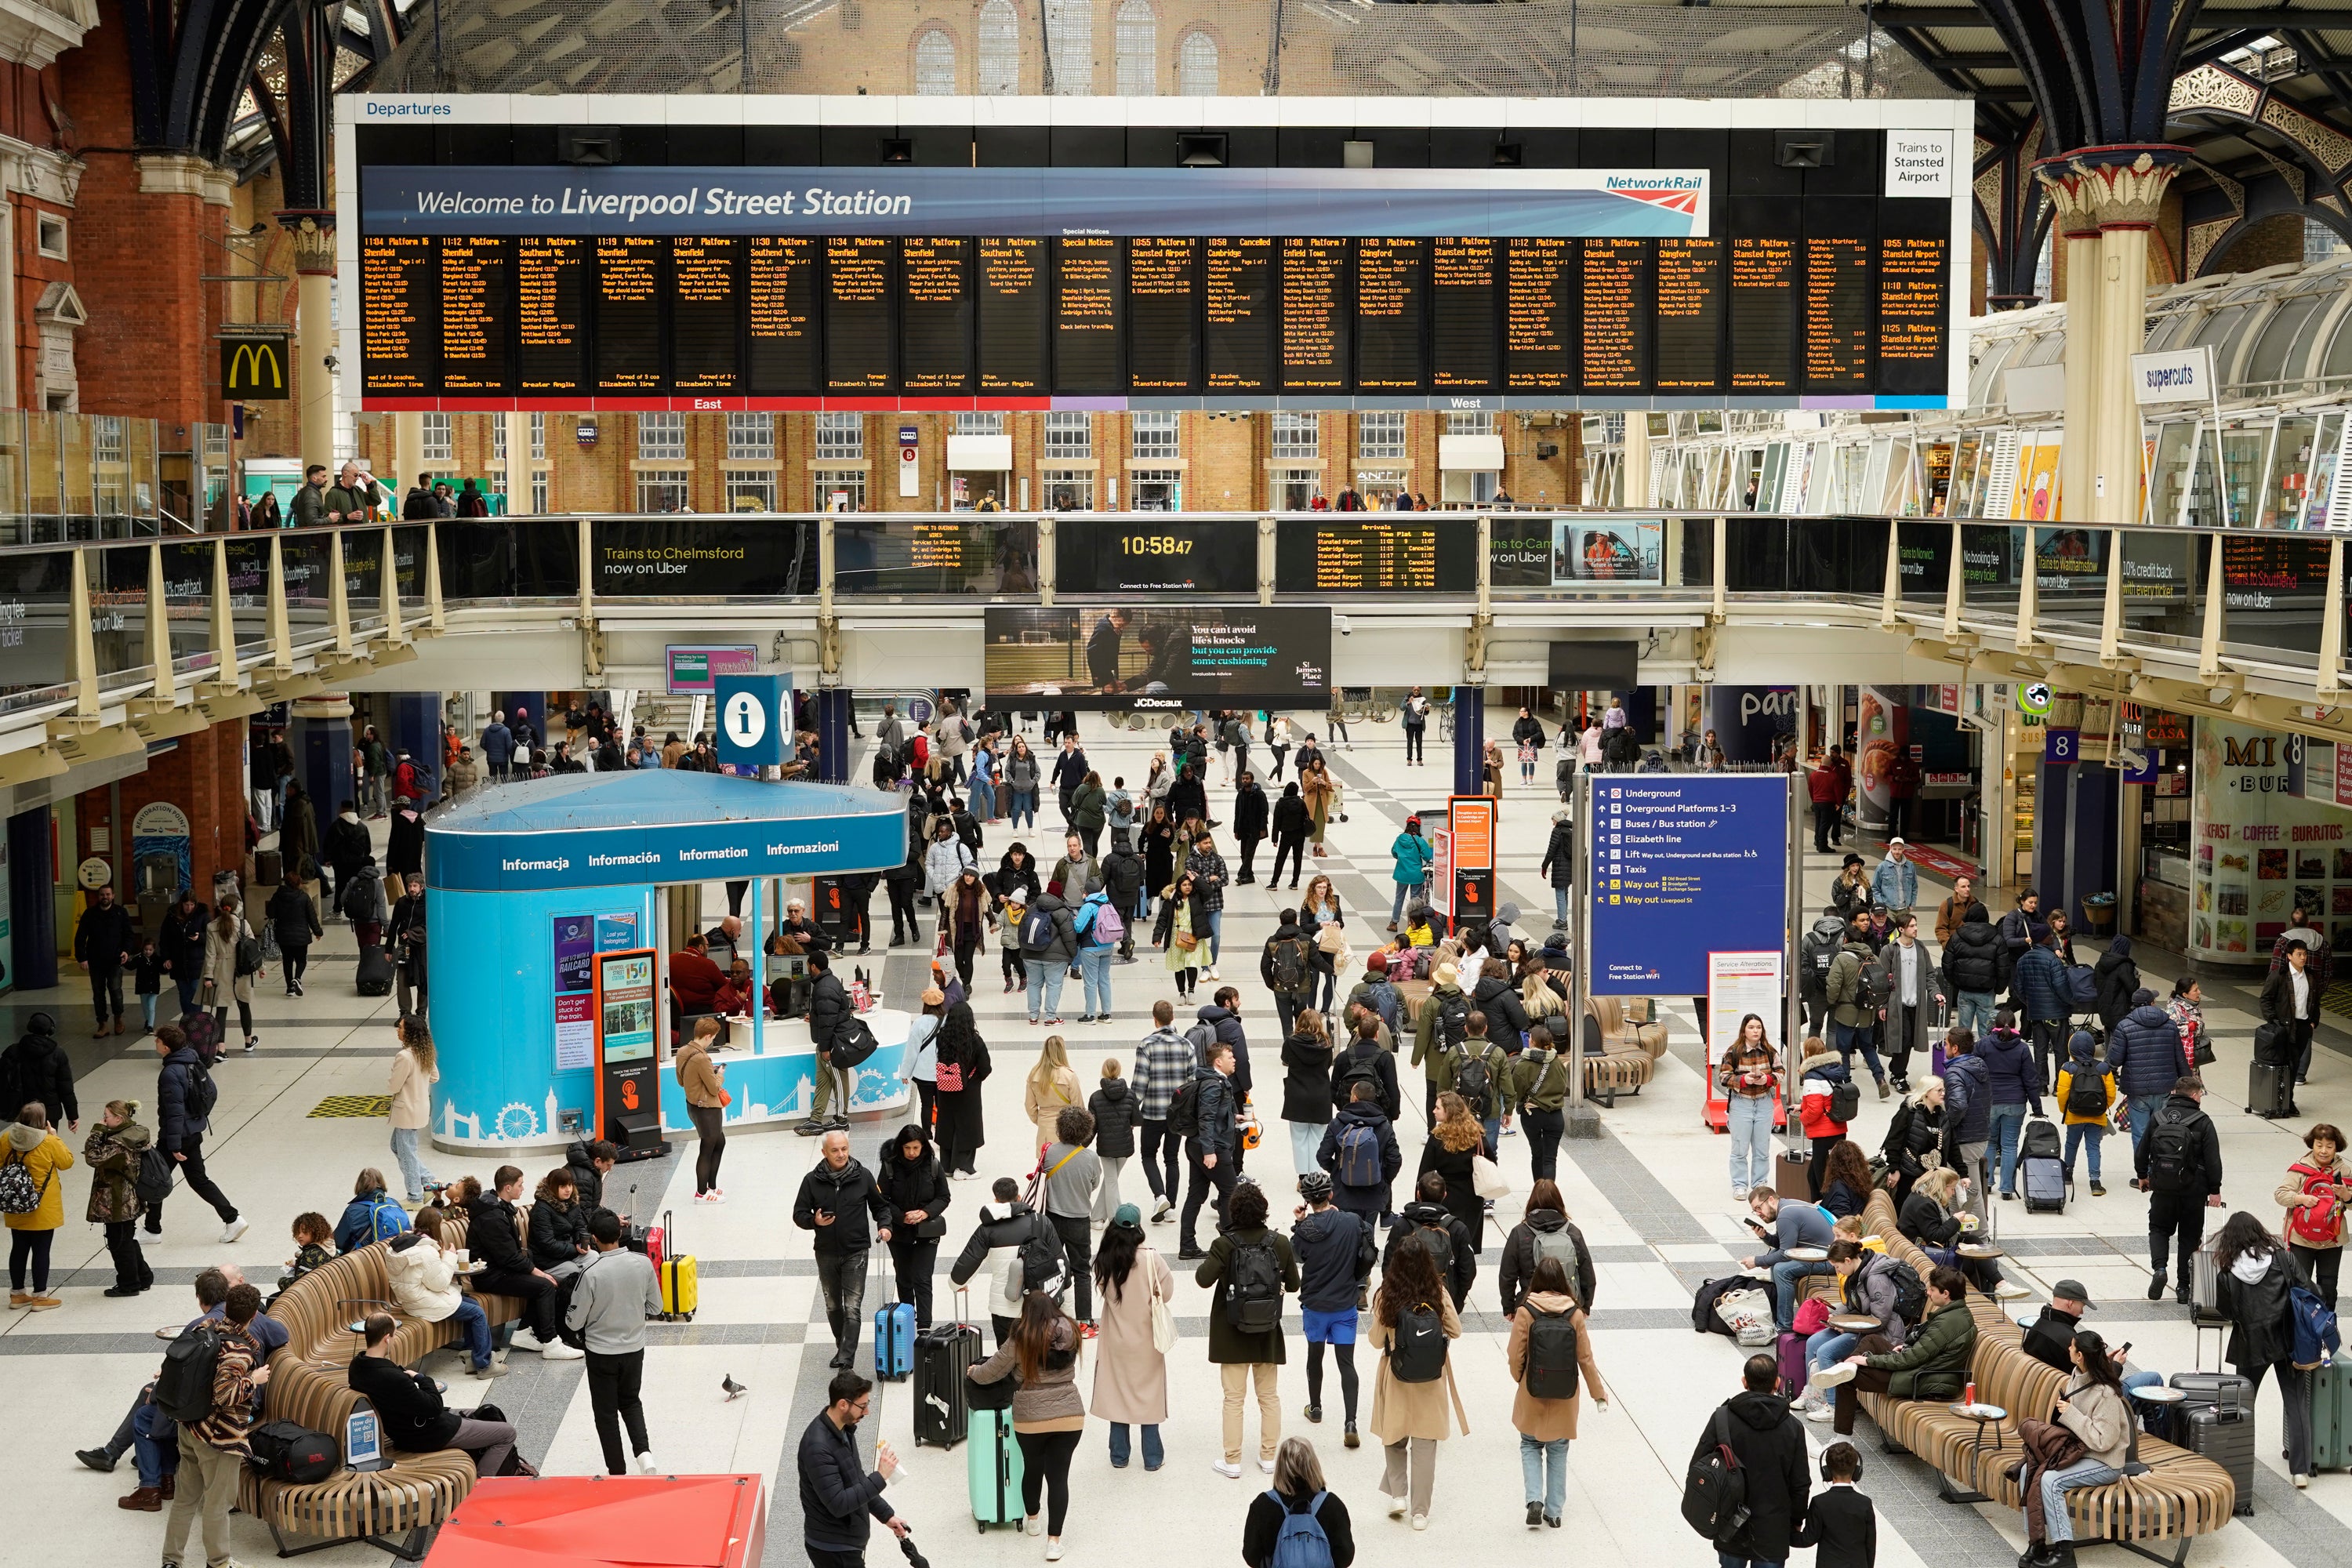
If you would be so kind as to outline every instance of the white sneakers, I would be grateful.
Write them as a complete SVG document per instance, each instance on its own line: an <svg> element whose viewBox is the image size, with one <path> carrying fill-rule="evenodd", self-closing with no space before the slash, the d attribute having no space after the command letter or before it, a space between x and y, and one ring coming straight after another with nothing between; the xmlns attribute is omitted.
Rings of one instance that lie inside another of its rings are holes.
<svg viewBox="0 0 2352 1568"><path fill-rule="evenodd" d="M249 1227L250 1221L242 1216L226 1223L220 1239L225 1244L236 1242Z"/></svg>
<svg viewBox="0 0 2352 1568"><path fill-rule="evenodd" d="M707 1192L694 1194L692 1201L698 1204L719 1205L727 1202L724 1193L717 1189L712 1189Z"/></svg>
<svg viewBox="0 0 2352 1568"><path fill-rule="evenodd" d="M1261 1458L1258 1462L1258 1467L1264 1474L1273 1475L1276 1467L1274 1459Z"/></svg>
<svg viewBox="0 0 2352 1568"><path fill-rule="evenodd" d="M533 1331L528 1328L517 1328L510 1338L510 1347L515 1350L542 1352L547 1348Z"/></svg>
<svg viewBox="0 0 2352 1568"><path fill-rule="evenodd" d="M1063 1546L1058 1537L1048 1541L1044 1558L1049 1562L1057 1562L1063 1557Z"/></svg>
<svg viewBox="0 0 2352 1568"><path fill-rule="evenodd" d="M1841 1362L1811 1373L1810 1384L1816 1388L1836 1387L1851 1381L1860 1370L1857 1365L1845 1362Z"/></svg>
<svg viewBox="0 0 2352 1568"><path fill-rule="evenodd" d="M643 1475L651 1475L658 1473L658 1467L650 1452L640 1452L635 1456L634 1464L636 1473Z"/></svg>
<svg viewBox="0 0 2352 1568"><path fill-rule="evenodd" d="M1403 1499L1391 1497L1389 1501L1388 1517L1393 1520L1404 1518L1408 1502Z"/></svg>
<svg viewBox="0 0 2352 1568"><path fill-rule="evenodd" d="M1817 1423L1826 1423L1833 1421L1835 1414L1834 1405L1830 1400L1816 1397L1809 1394L1804 1404L1804 1414L1807 1420Z"/></svg>
<svg viewBox="0 0 2352 1568"><path fill-rule="evenodd" d="M1411 1521L1412 1528L1416 1531L1425 1531L1428 1527L1428 1516L1424 1514L1414 1514Z"/></svg>
<svg viewBox="0 0 2352 1568"><path fill-rule="evenodd" d="M1213 1462L1212 1468L1214 1472L1229 1479L1239 1479L1243 1473L1238 1463L1229 1463L1220 1460Z"/></svg>
<svg viewBox="0 0 2352 1568"><path fill-rule="evenodd" d="M584 1352L560 1341L542 1341L529 1328L520 1328L516 1331L510 1342L513 1349L539 1352L546 1361L563 1361L584 1358Z"/></svg>
<svg viewBox="0 0 2352 1568"><path fill-rule="evenodd" d="M1024 1523L1024 1532L1033 1537L1042 1535L1044 1527L1042 1518L1035 1515L1025 1516Z"/></svg>

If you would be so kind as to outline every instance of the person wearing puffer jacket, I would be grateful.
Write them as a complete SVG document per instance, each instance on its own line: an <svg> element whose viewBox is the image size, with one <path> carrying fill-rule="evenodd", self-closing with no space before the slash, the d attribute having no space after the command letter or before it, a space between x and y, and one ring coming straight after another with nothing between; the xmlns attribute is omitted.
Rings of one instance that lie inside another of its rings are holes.
<svg viewBox="0 0 2352 1568"><path fill-rule="evenodd" d="M1994 1031L1977 1044L1975 1054L1985 1068L1990 1106L1989 1139L1999 1150L1999 1191L2003 1201L2014 1201L2017 1147L2029 1106L2033 1116L2041 1117L2046 1081L2033 1051L2014 1029L2012 1016L2005 1008L1997 1016Z"/></svg>
<svg viewBox="0 0 2352 1568"><path fill-rule="evenodd" d="M1991 1026L1997 995L2010 980L2006 950L1984 907L1973 904L1942 953L1942 968L1947 994L1956 997L1956 1025L1980 1033Z"/></svg>
<svg viewBox="0 0 2352 1568"><path fill-rule="evenodd" d="M2305 1488L2313 1469L2311 1373L2297 1366L2295 1322L2291 1293L2296 1286L2309 1290L2312 1284L2283 1240L2268 1232L2256 1216L2242 1211L2232 1214L2215 1237L2216 1309L2233 1324L2225 1356L2239 1375L2252 1381L2246 1398L2249 1415L2266 1371L2274 1373L2285 1400L2284 1425L2289 1471L2295 1488ZM2326 1358L2325 1345L2316 1347L2320 1360Z"/></svg>
<svg viewBox="0 0 2352 1568"><path fill-rule="evenodd" d="M2185 1071L2183 1046L2179 1027L2166 1011L2156 1005L2156 992L2144 986L2132 994L2133 1008L2116 1023L2107 1042L2106 1063L2115 1071L2116 1090L2125 1099L2135 1152L2145 1136L2150 1122Z"/></svg>
<svg viewBox="0 0 2352 1568"><path fill-rule="evenodd" d="M2120 1020L2133 1009L2135 994L2141 987L2140 973L2133 957L2132 940L2120 933L2113 939L2106 952L2101 955L2095 971L2097 985L2097 1010L2103 1031L2112 1035Z"/></svg>
<svg viewBox="0 0 2352 1568"><path fill-rule="evenodd" d="M1811 1155L1808 1176L1812 1201L1820 1203L1830 1151L1848 1136L1848 1123L1830 1114L1836 1089L1853 1080L1847 1064L1818 1037L1807 1037L1800 1065L1800 1115L1804 1134L1811 1141Z"/></svg>
<svg viewBox="0 0 2352 1568"><path fill-rule="evenodd" d="M1971 1195L1976 1203L1982 1204L1984 1182L1975 1180L1990 1142L1992 1102L1987 1064L1976 1055L1976 1038L1966 1029L1955 1028L1946 1035L1946 1102L1941 1152L1944 1164L1961 1176L1971 1178Z"/></svg>
<svg viewBox="0 0 2352 1568"><path fill-rule="evenodd" d="M454 1249L445 1246L443 1211L428 1208L416 1215L414 1228L391 1241L384 1262L393 1301L404 1315L427 1322L455 1321L468 1352L472 1376L488 1379L504 1375L509 1369L492 1360L489 1325L480 1302L459 1289Z"/></svg>
<svg viewBox="0 0 2352 1568"><path fill-rule="evenodd" d="M2021 1005L2025 1034L2030 1039L2046 1081L2052 1077L2055 1058L2063 1055L2063 1041L2073 1005L2070 980L2052 933L2046 926L2035 925L2032 943L2017 962L2014 976L2014 1000Z"/></svg>

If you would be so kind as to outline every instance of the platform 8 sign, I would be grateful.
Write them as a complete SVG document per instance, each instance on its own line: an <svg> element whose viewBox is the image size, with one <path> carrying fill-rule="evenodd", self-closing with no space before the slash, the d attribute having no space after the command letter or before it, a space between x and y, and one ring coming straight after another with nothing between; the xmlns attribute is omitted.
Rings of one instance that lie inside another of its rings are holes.
<svg viewBox="0 0 2352 1568"><path fill-rule="evenodd" d="M1697 774L1594 781L1591 887L1592 990L1601 995L1636 993L1701 995L1707 994L1710 951L1788 951L1787 879L1790 821L1787 775L1775 774Z"/></svg>

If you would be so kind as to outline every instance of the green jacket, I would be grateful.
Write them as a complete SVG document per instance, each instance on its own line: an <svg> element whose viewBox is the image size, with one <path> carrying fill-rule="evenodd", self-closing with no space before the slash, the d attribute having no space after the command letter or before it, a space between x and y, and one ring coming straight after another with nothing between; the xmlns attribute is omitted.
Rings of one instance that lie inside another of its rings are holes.
<svg viewBox="0 0 2352 1568"><path fill-rule="evenodd" d="M1414 1026L1414 1044L1411 1058L1411 1066L1424 1066L1428 1079L1443 1093L1452 1088L1454 1073L1454 1060L1451 1052L1434 1048L1433 1044L1437 1016L1441 1000L1449 995L1466 996L1457 984L1436 984L1420 1007Z"/></svg>
<svg viewBox="0 0 2352 1568"><path fill-rule="evenodd" d="M1559 1051L1541 1051L1523 1050L1513 1066L1513 1095L1528 1108L1558 1111L1564 1105L1570 1088L1569 1063Z"/></svg>
<svg viewBox="0 0 2352 1568"><path fill-rule="evenodd" d="M381 493L373 482L363 478L357 488L348 488L339 485L329 486L322 498L326 511L340 513L339 522L352 522L357 516L381 505Z"/></svg>
<svg viewBox="0 0 2352 1568"><path fill-rule="evenodd" d="M1089 785L1082 783L1073 793L1070 819L1071 826L1082 832L1098 831L1105 826L1107 794L1101 785Z"/></svg>
<svg viewBox="0 0 2352 1568"><path fill-rule="evenodd" d="M1850 1027L1876 1024L1875 1009L1866 1012L1860 1004L1862 968L1875 957L1867 944L1849 938L1840 952L1825 982L1826 998L1832 1005L1831 1017L1834 1023Z"/></svg>
<svg viewBox="0 0 2352 1568"><path fill-rule="evenodd" d="M291 525L298 527L322 526L327 523L325 489L306 483L295 494L289 509Z"/></svg>
<svg viewBox="0 0 2352 1568"><path fill-rule="evenodd" d="M1930 1315L1916 1336L1896 1352L1866 1357L1867 1365L1892 1373L1887 1393L1895 1399L1946 1400L1956 1398L1963 1391L1978 1333L1978 1325L1964 1302L1954 1302Z"/></svg>

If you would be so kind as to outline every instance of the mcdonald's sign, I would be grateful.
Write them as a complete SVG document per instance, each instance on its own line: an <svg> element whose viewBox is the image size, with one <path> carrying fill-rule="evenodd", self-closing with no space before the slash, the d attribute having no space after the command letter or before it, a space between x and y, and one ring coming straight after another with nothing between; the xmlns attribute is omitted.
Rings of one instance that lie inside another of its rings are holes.
<svg viewBox="0 0 2352 1568"><path fill-rule="evenodd" d="M288 340L279 337L225 336L219 339L223 397L231 401L282 401L289 398Z"/></svg>

